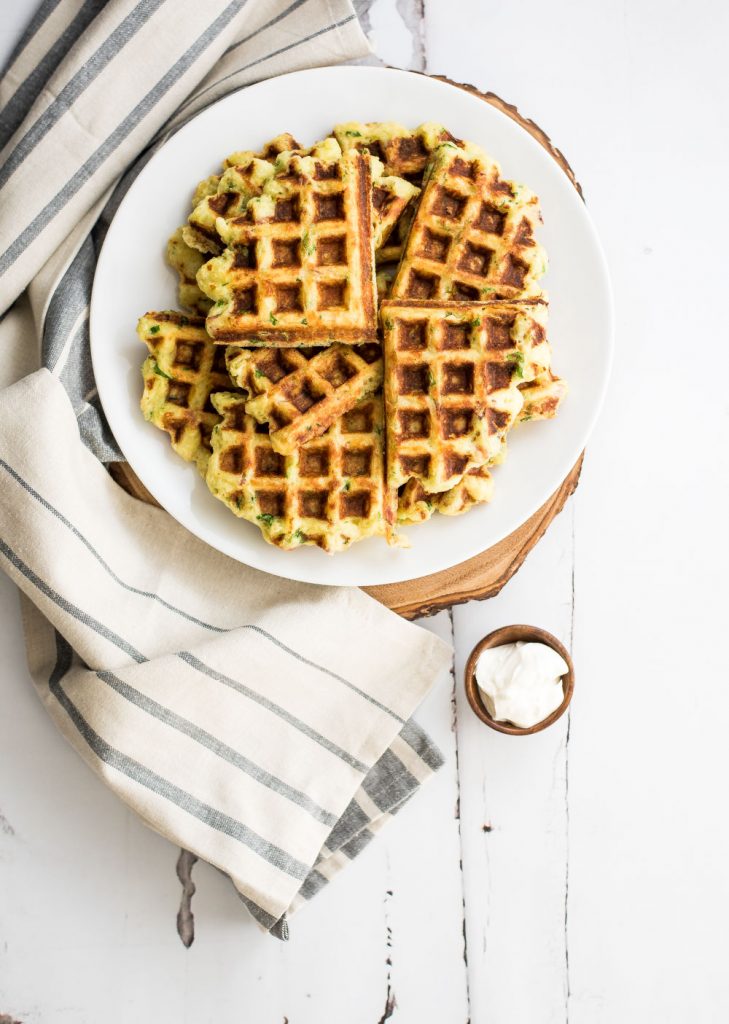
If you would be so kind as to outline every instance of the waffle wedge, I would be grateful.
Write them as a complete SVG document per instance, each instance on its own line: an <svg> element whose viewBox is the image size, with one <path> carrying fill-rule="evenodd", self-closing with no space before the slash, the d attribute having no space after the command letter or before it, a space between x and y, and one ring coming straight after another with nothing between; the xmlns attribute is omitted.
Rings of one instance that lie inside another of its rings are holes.
<svg viewBox="0 0 729 1024"><path fill-rule="evenodd" d="M553 419L556 415L559 407L566 396L568 387L565 381L547 369L538 374L533 381L524 383L519 386L523 399L523 406L519 416L519 423L535 420Z"/></svg>
<svg viewBox="0 0 729 1024"><path fill-rule="evenodd" d="M223 250L215 226L216 218L234 205L238 193L245 193L248 198L258 195L267 170L279 155L288 151L303 152L293 135L286 132L273 138L257 153L252 150L239 150L224 159L221 174L213 174L199 182L192 197L192 212L181 229L184 241L191 248L203 253L219 253ZM240 201L241 210L245 210L247 199ZM238 169L238 173L226 174L229 169Z"/></svg>
<svg viewBox="0 0 729 1024"><path fill-rule="evenodd" d="M425 491L420 481L412 479L404 486L398 498L397 513L397 524L406 524L423 522L429 519L435 511L451 516L463 514L475 505L491 502L494 490L494 481L487 467L477 467L468 471L456 485L447 491L433 494Z"/></svg>
<svg viewBox="0 0 729 1024"><path fill-rule="evenodd" d="M212 453L205 478L211 493L229 507L234 514L257 525L268 542L286 550L313 544L330 553L343 550L357 540L384 533L383 409L381 396L366 398L338 420L324 435L285 455L276 452L266 431L245 410L245 398L233 393L215 393L211 399L222 420L212 431Z"/></svg>
<svg viewBox="0 0 729 1024"><path fill-rule="evenodd" d="M427 122L412 130L393 122L348 122L334 126L333 133L344 153L350 150L366 152L382 161L386 174L399 176L420 184L431 154L437 146L445 142L460 144L441 124Z"/></svg>
<svg viewBox="0 0 729 1024"><path fill-rule="evenodd" d="M524 402L518 388L528 363L518 345L518 339L528 337L533 308L530 304L421 303L392 300L381 304L384 341L387 430L387 516L390 527L395 525L398 493L412 478L419 481L426 492L435 494L452 489L470 469L485 465L500 455L505 433L514 423Z"/></svg>
<svg viewBox="0 0 729 1024"><path fill-rule="evenodd" d="M311 150L304 150L299 142L289 133L281 133L263 145L260 151L243 150L234 152L223 160L223 169L245 164L251 157L274 162L279 155L286 152L310 152Z"/></svg>
<svg viewBox="0 0 729 1024"><path fill-rule="evenodd" d="M166 255L168 264L177 272L179 280L178 287L178 296L180 305L185 309L205 317L213 302L202 292L197 284L196 277L197 272L207 258L197 250L191 247L184 241L183 234L184 228L180 227L171 237L168 242Z"/></svg>
<svg viewBox="0 0 729 1024"><path fill-rule="evenodd" d="M229 375L232 381L252 398L265 393L287 376L305 367L314 355L324 350L323 348L274 348L244 349L229 345L226 349L226 363Z"/></svg>
<svg viewBox="0 0 729 1024"><path fill-rule="evenodd" d="M337 419L356 405L359 400L372 394L382 386L383 372L382 352L378 345L355 347L336 344L326 349L308 350L306 355L298 355L302 363L297 369L274 382L246 403L246 412L258 422L268 424L272 446L278 453L289 454L304 443L322 435ZM239 354L228 361L229 370L234 380L244 386L253 379L258 384L280 368L279 354L288 350L252 350L239 350Z"/></svg>
<svg viewBox="0 0 729 1024"><path fill-rule="evenodd" d="M374 244L375 253L392 253L400 245L399 234L402 224L408 220L408 215L414 207L414 202L421 190L402 177L379 174L374 177L372 189ZM374 171L379 170L375 161Z"/></svg>
<svg viewBox="0 0 729 1024"><path fill-rule="evenodd" d="M148 347L150 354L144 362L142 369L144 388L140 405L146 419L169 434L173 449L186 460L195 463L204 475L210 451L210 435L219 418L210 401L211 392L223 389L231 391L230 379L226 370L223 350L212 344L205 330L204 318L184 315L173 311L147 313L139 319L137 330L138 336Z"/></svg>
<svg viewBox="0 0 729 1024"><path fill-rule="evenodd" d="M225 159L222 174L208 180L215 183L215 187L205 192L193 209L183 233L186 243L205 254L219 254L226 248L215 226L219 217L227 219L243 215L250 199L261 194L266 182L276 174L277 161L295 153L300 156L311 155L326 162L341 158L341 151L334 137L329 137L304 150L289 133L285 133L268 142L260 152L238 151ZM291 149L281 149L288 145Z"/></svg>
<svg viewBox="0 0 729 1024"><path fill-rule="evenodd" d="M250 155L245 162L229 167L219 176L215 192L204 196L194 208L182 233L184 241L191 247L203 254L219 254L225 247L216 228L217 218L222 217L234 217L243 214L251 197L260 195L266 182L275 174L275 166L272 162Z"/></svg>
<svg viewBox="0 0 729 1024"><path fill-rule="evenodd" d="M377 340L371 207L371 173L368 159L352 151L340 160L327 163L311 157L288 156L276 177L268 181L261 196L250 199L244 216L217 222L219 234L230 248L201 267L196 278L201 288L215 303L207 317L207 329L214 341L266 346L328 345L336 341L354 345Z"/></svg>
<svg viewBox="0 0 729 1024"><path fill-rule="evenodd" d="M488 301L492 299L515 299L539 293L538 280L547 271L546 251L535 241L534 232L541 219L537 196L527 189L502 179L498 165L479 150L458 148L450 143L438 147L429 166L421 200L411 225L398 273L392 288L392 298L407 298L427 301L442 300Z"/></svg>

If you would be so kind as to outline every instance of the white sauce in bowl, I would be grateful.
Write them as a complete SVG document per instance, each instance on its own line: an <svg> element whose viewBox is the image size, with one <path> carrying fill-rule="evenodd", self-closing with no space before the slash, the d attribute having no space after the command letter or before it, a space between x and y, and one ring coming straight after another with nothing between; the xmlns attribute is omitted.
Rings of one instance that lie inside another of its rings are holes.
<svg viewBox="0 0 729 1024"><path fill-rule="evenodd" d="M520 641L484 650L478 659L475 670L476 681L489 714L497 721L505 721L522 728L528 728L541 722L560 706L564 698L562 679L569 671L567 664L557 651L542 643Z"/></svg>

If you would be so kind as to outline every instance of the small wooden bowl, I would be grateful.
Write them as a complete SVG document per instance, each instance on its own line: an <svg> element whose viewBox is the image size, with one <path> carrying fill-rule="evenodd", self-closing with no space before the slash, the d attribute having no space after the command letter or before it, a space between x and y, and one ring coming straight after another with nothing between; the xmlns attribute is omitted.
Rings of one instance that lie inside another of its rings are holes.
<svg viewBox="0 0 729 1024"><path fill-rule="evenodd" d="M525 625L512 625L498 629L484 637L474 648L469 657L464 674L464 681L467 698L472 709L479 719L493 729L506 734L519 736L534 734L548 727L561 717L569 705L572 698L574 687L574 670L571 656L564 646L551 634L541 628ZM564 698L560 706L542 721L528 728L516 726L508 722L496 721L487 710L476 681L475 672L478 659L483 650L519 641L538 642L548 645L562 656L568 666L568 672L562 679Z"/></svg>

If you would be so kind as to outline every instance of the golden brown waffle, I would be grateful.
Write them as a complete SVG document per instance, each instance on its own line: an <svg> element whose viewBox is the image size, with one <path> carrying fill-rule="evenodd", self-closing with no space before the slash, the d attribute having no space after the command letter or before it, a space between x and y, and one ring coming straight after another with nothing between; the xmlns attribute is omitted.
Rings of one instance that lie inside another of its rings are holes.
<svg viewBox="0 0 729 1024"><path fill-rule="evenodd" d="M259 151L237 151L226 158L221 171L198 183L189 220L168 242L167 260L178 274L180 304L199 315L148 313L137 329L151 352L144 364L143 414L171 437L173 448L202 471L212 492L239 516L255 522L268 542L287 549L309 544L335 552L368 535L384 535L397 544L396 524L423 522L437 512L455 516L492 499L491 468L505 457L507 431L517 422L554 417L568 387L553 372L546 332L547 306L538 288L547 260L534 235L541 218L537 198L527 190L502 179L498 165L478 148L453 138L441 125L425 124L413 130L389 123L347 123L306 151L290 134L279 135ZM381 305L385 355L377 342L377 304Z"/></svg>
<svg viewBox="0 0 729 1024"><path fill-rule="evenodd" d="M494 481L488 469L484 466L472 469L450 490L434 494L426 492L419 480L411 479L402 489L398 497L397 524L412 524L428 520L435 511L448 515L460 515L475 505L491 502L494 490ZM532 381L518 385L524 402L516 422L521 423L528 421L553 418L567 392L567 384L548 370ZM506 440L504 437L500 453L489 461L489 466L502 462L506 453Z"/></svg>
<svg viewBox="0 0 729 1024"><path fill-rule="evenodd" d="M246 403L246 412L260 423L268 423L273 449L286 455L304 443L320 436L342 415L355 406L360 399L373 393L382 386L383 368L381 347L377 345L355 347L336 344L326 349L307 352L308 357L299 355L302 365L274 383ZM279 356L288 350L275 349L238 350L239 354L228 360L229 371L234 380L243 386L253 377L257 384L279 370Z"/></svg>
<svg viewBox="0 0 729 1024"><path fill-rule="evenodd" d="M190 246L205 254L220 254L225 248L216 227L217 219L221 217L228 219L243 215L250 198L260 195L265 184L276 173L278 157L285 158L294 153L301 156L310 155L325 161L338 160L341 156L340 146L332 136L314 144L310 149L302 149L293 137L287 133L276 137L264 146L262 152L240 151L232 154L225 160L223 173L199 184L196 194L202 191L198 205L193 204L193 210L184 229L183 237ZM281 149L285 145L293 145L291 150Z"/></svg>
<svg viewBox="0 0 729 1024"><path fill-rule="evenodd" d="M376 340L376 317L371 218L371 178L369 161L357 152L351 152L338 161L327 163L311 157L289 156L277 176L266 183L262 196L251 199L243 216L229 220L218 219L217 228L229 249L202 266L197 277L199 286L215 303L207 318L207 330L215 341L264 346L328 345L336 341L353 345Z"/></svg>
<svg viewBox="0 0 729 1024"><path fill-rule="evenodd" d="M476 504L488 503L492 499L494 488L493 478L486 467L478 467L471 470L450 490L434 494L426 492L419 481L411 479L404 487L398 498L397 517L398 524L418 523L428 520L435 511L448 515L459 515L467 511Z"/></svg>
<svg viewBox="0 0 729 1024"><path fill-rule="evenodd" d="M337 421L326 434L285 456L275 451L264 428L245 412L245 398L232 393L213 394L213 404L223 420L212 432L212 453L205 478L211 492L238 516L258 525L266 541L285 550L314 544L329 552L341 551L357 540L384 533L383 506L383 412L381 396L366 398Z"/></svg>
<svg viewBox="0 0 729 1024"><path fill-rule="evenodd" d="M219 174L214 174L200 181L199 181L193 193L192 200L192 209L207 196L215 194L217 190L221 175Z"/></svg>
<svg viewBox="0 0 729 1024"><path fill-rule="evenodd" d="M426 492L435 493L451 490L471 468L485 465L500 453L504 434L513 424L524 401L518 389L526 362L516 340L529 335L526 323L532 320L530 304L431 303L425 306L417 302L391 300L381 304L381 317L384 331L385 391L387 422L387 515L390 526L395 524L398 491L412 479L419 480Z"/></svg>
<svg viewBox="0 0 729 1024"><path fill-rule="evenodd" d="M224 350L212 344L205 330L205 318L167 311L148 313L140 318L136 331L151 353L142 366L144 389L140 405L145 418L169 434L173 449L188 461L195 461L203 475L210 452L210 435L219 418L210 401L211 391L232 389L225 365Z"/></svg>
<svg viewBox="0 0 729 1024"><path fill-rule="evenodd" d="M282 133L265 143L260 151L243 150L232 153L223 161L223 168L225 169L247 163L250 158L257 158L262 160L273 161L281 154L287 152L297 152L302 153L311 151L304 151L300 143L289 133Z"/></svg>
<svg viewBox="0 0 729 1024"><path fill-rule="evenodd" d="M255 188L253 174L235 176L226 179L221 188L221 182L228 168L239 167L244 171L255 161L274 161L279 154L286 150L299 150L299 145L290 134L284 133L267 142L261 151L257 152L249 150L237 151L224 160L222 173L214 174L199 182L193 194L192 202L193 212L187 223L180 229L185 244L203 253L221 252L220 240L214 229L215 219L219 214L214 205L209 211L205 200L214 197L219 193L234 191L239 183L250 190ZM216 204L222 204L223 200L216 200ZM250 194L258 194L255 190ZM229 205L234 201L230 198Z"/></svg>
<svg viewBox="0 0 729 1024"><path fill-rule="evenodd" d="M374 177L372 191L374 242L375 252L392 252L399 245L398 236L401 224L405 221L410 210L414 208L414 201L420 193L420 189L403 178L392 176L379 175ZM394 233L395 238L391 246L390 241Z"/></svg>
<svg viewBox="0 0 729 1024"><path fill-rule="evenodd" d="M555 417L559 406L566 396L568 389L566 382L547 369L539 374L533 381L521 384L519 389L522 395L524 404L519 416L519 423L535 420L551 419Z"/></svg>
<svg viewBox="0 0 729 1024"><path fill-rule="evenodd" d="M183 308L205 317L213 302L202 292L197 284L196 277L197 271L207 259L200 252L186 244L183 238L183 228L179 227L169 240L167 247L167 262L179 275L178 295L180 304Z"/></svg>
<svg viewBox="0 0 729 1024"><path fill-rule="evenodd" d="M376 122L370 123L350 122L336 125L332 132L345 153L350 150L365 151L381 160L387 174L400 176L419 184L431 154L436 147L445 141L460 144L441 124L423 123L413 131L393 122Z"/></svg>
<svg viewBox="0 0 729 1024"><path fill-rule="evenodd" d="M431 301L435 300L486 301L499 298L512 299L538 294L538 280L547 269L546 253L534 238L534 230L541 221L538 199L529 189L501 179L499 166L478 149L463 150L448 143L437 148L429 167L421 201L412 222L398 274L392 288L392 297Z"/></svg>
<svg viewBox="0 0 729 1024"><path fill-rule="evenodd" d="M265 181L275 173L277 158L295 154L302 156L311 155L324 161L333 161L341 158L341 150L335 138L329 137L304 150L290 134L284 134L269 142L260 153L241 151L230 155L224 162L223 175L214 175L199 184L195 194L198 199L183 231L183 239L189 246L205 254L220 254L225 248L216 227L217 217L228 219L243 215L250 198L261 193ZM373 161L372 205L375 250L382 248L419 192L417 187L404 179L391 175L384 175L381 161ZM292 147L288 151L280 147L288 145ZM401 239L397 244L399 258Z"/></svg>
<svg viewBox="0 0 729 1024"><path fill-rule="evenodd" d="M225 247L220 238L216 225L218 217L234 217L243 214L248 202L253 196L260 195L267 180L274 176L275 165L269 161L250 156L246 162L228 168L219 178L215 192L204 197L194 208L183 231L184 241L193 248L204 254L219 254Z"/></svg>
<svg viewBox="0 0 729 1024"><path fill-rule="evenodd" d="M251 397L264 394L284 378L305 367L310 359L316 354L325 350L321 347L313 348L281 349L277 348L243 349L236 346L227 346L226 351L226 364L231 380Z"/></svg>
<svg viewBox="0 0 729 1024"><path fill-rule="evenodd" d="M415 212L417 208L417 203L413 202L406 207L386 242L376 252L376 267L393 263L397 266L401 259L405 248L405 244Z"/></svg>

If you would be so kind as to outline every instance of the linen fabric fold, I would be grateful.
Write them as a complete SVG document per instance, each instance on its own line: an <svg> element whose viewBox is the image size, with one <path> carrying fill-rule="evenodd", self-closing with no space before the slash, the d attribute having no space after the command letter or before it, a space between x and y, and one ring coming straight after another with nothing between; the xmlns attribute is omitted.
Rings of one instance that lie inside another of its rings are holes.
<svg viewBox="0 0 729 1024"><path fill-rule="evenodd" d="M61 379L73 403L83 441L104 461L124 459L102 416L89 353L88 312L96 258L105 227L139 170L170 134L206 106L232 91L277 74L359 58L370 51L349 0L147 0L44 0L0 81L0 315L10 306L27 286L42 346L41 361ZM225 155L211 150L211 174ZM272 136L288 128L272 124ZM257 143L241 136L241 148Z"/></svg>
<svg viewBox="0 0 729 1024"><path fill-rule="evenodd" d="M286 938L288 917L345 866L441 763L441 755L411 717L422 697L450 664L450 648L426 631L404 622L358 590L323 588L285 581L238 564L196 540L161 510L134 500L116 485L99 462L119 455L96 397L88 346L88 306L99 242L124 193L149 155L186 119L225 93L270 75L359 57L369 49L347 0L44 0L0 81L0 313L0 381L9 385L0 392L0 564L20 588L29 665L38 693L59 729L92 768L150 827L226 872L260 926ZM46 367L13 383L42 360Z"/></svg>
<svg viewBox="0 0 729 1024"><path fill-rule="evenodd" d="M103 780L154 829L228 873L247 906L262 926L282 934L284 916L301 905L367 844L372 835L441 763L441 755L410 717L435 680L450 669L450 648L435 636L399 618L356 589L324 588L281 580L236 563L193 538L162 510L139 502L122 491L79 440L77 426L63 389L45 369L4 390L0 404L0 559L24 595L23 612L30 668L41 698L62 732ZM32 430L16 428L32 409Z"/></svg>

